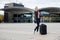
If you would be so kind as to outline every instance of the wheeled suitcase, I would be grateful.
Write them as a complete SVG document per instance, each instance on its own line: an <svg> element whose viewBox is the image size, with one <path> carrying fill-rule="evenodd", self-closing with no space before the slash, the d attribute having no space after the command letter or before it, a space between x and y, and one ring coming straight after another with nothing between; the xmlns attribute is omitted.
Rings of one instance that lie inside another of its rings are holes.
<svg viewBox="0 0 60 40"><path fill-rule="evenodd" d="M43 24L41 24L40 27L40 34L43 35L47 34L47 25Z"/></svg>

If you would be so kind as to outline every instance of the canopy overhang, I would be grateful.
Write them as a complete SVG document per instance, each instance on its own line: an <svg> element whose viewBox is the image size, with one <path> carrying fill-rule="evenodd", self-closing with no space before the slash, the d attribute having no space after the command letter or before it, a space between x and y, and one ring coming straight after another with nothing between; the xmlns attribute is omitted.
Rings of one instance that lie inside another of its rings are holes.
<svg viewBox="0 0 60 40"><path fill-rule="evenodd" d="M0 9L0 10L5 11L22 11L25 12L23 11L28 12L34 12L34 10L29 8L21 7L9 7L11 8L7 7L9 8L4 8Z"/></svg>
<svg viewBox="0 0 60 40"><path fill-rule="evenodd" d="M60 8L56 7L49 7L47 8L42 8L38 10L41 11L45 11L51 13L60 13Z"/></svg>

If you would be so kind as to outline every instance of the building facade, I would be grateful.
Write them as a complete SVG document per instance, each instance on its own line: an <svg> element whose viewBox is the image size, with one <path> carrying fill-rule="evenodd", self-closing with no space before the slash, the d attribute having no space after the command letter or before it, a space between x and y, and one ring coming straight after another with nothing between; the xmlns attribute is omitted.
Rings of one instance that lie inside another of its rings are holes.
<svg viewBox="0 0 60 40"><path fill-rule="evenodd" d="M60 8L58 7L49 7L45 8L41 8L40 11L41 12L46 12L42 14L41 17L43 18L43 22L51 22L49 23L54 22L60 22Z"/></svg>
<svg viewBox="0 0 60 40"><path fill-rule="evenodd" d="M33 21L33 10L29 8L24 7L24 5L23 4L11 3L7 3L9 4L5 4L4 9L1 10L4 10L4 22L7 23L32 23Z"/></svg>
<svg viewBox="0 0 60 40"><path fill-rule="evenodd" d="M24 5L20 3L21 4L13 3L9 3L5 4L5 5L3 9L0 9L4 11L4 22L7 23L34 23L35 21L35 17L34 10L29 8L24 7ZM39 10L41 14L40 18L41 16L40 21L41 22L60 22L60 8L56 7L46 7L48 8L43 8L39 9Z"/></svg>

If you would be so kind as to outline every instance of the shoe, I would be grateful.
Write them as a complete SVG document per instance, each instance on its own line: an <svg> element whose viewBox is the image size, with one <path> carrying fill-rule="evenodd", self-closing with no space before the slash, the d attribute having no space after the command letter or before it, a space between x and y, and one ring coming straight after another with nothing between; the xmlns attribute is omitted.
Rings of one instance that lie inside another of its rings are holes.
<svg viewBox="0 0 60 40"><path fill-rule="evenodd" d="M34 29L34 33L35 35L35 31Z"/></svg>

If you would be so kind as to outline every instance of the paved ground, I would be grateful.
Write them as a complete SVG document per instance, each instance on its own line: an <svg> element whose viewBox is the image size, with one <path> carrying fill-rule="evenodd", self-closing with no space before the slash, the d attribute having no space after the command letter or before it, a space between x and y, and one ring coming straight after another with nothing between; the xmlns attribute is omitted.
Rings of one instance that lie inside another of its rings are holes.
<svg viewBox="0 0 60 40"><path fill-rule="evenodd" d="M33 29L35 28L36 24L30 23L12 23L14 24L10 23L6 24L7 23L1 23L0 26L0 40L60 40L60 23L43 23L47 25L47 33L48 31L47 35L42 35L38 33L40 32L37 33L36 31L34 35Z"/></svg>

